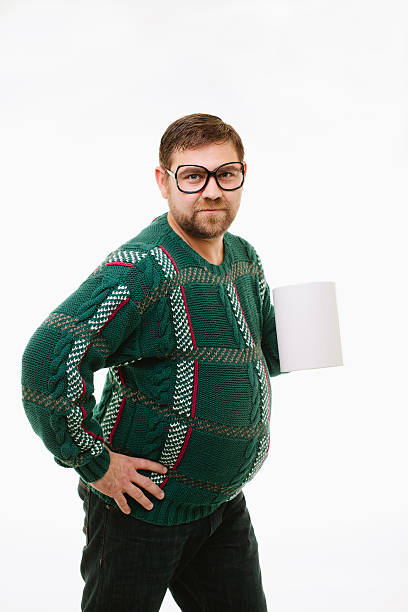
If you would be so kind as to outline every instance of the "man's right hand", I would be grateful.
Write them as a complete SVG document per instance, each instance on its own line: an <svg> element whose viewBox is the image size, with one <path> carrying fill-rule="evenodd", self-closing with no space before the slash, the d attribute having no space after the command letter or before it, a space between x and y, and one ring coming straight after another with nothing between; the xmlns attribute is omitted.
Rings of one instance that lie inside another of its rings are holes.
<svg viewBox="0 0 408 612"><path fill-rule="evenodd" d="M98 480L90 483L92 487L104 494L113 498L122 512L126 514L130 514L130 508L123 493L125 493L129 495L145 508L149 510L153 508L153 505L140 489L133 483L136 483L151 493L159 499L164 498L164 493L161 488L154 483L151 479L138 473L137 469L149 470L163 474L167 471L167 467L157 462L142 458L134 458L108 450L110 457L110 464L108 469L104 476Z"/></svg>

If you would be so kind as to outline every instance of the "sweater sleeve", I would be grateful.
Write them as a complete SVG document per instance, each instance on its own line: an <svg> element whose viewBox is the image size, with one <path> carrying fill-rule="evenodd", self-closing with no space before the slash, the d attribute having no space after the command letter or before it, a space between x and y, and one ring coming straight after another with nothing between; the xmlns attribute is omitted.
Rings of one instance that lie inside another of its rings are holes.
<svg viewBox="0 0 408 612"><path fill-rule="evenodd" d="M101 266L81 284L77 290L52 312L34 333L24 351L22 362L22 396L24 409L32 427L60 465L74 468L85 481L94 482L105 474L109 466L109 453L105 447L101 426L93 414L95 405L93 378L94 372L104 367L107 360L136 329L140 318L135 297L130 293L129 268L105 264L106 268Z"/></svg>
<svg viewBox="0 0 408 612"><path fill-rule="evenodd" d="M262 335L261 345L267 364L270 376L273 377L281 374L277 338L274 308L270 298L270 289L267 283L265 281L265 289L262 312L263 316Z"/></svg>
<svg viewBox="0 0 408 612"><path fill-rule="evenodd" d="M260 287L262 303L262 330L261 347L266 360L270 377L273 377L290 372L281 372L276 328L275 315L274 307L271 301L271 295L270 288L265 278L263 266L258 254L253 250L258 265L260 282Z"/></svg>

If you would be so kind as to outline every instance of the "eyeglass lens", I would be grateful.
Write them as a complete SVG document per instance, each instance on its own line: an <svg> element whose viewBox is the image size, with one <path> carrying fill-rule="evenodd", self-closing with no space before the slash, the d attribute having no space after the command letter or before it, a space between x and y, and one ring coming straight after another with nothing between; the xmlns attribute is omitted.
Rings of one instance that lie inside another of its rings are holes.
<svg viewBox="0 0 408 612"><path fill-rule="evenodd" d="M193 192L202 188L206 182L207 176L207 170L199 166L184 166L179 168L177 175L178 186L184 191L188 192L189 191ZM238 188L242 184L243 180L242 166L238 163L231 163L220 167L216 173L216 175L219 185L226 190Z"/></svg>

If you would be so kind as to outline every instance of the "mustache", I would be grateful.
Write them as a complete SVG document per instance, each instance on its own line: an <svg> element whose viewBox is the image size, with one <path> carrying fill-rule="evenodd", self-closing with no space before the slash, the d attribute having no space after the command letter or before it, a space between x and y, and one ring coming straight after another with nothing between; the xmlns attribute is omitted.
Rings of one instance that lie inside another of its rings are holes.
<svg viewBox="0 0 408 612"><path fill-rule="evenodd" d="M204 200L200 203L199 208L196 208L195 211L196 212L209 209L214 210L228 209L229 208L227 204L223 199L224 198L220 198L216 200Z"/></svg>

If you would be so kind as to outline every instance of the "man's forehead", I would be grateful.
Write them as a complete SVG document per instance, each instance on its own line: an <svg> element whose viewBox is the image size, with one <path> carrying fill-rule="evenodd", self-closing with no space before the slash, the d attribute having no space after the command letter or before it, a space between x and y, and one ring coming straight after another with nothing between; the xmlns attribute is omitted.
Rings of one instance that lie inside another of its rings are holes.
<svg viewBox="0 0 408 612"><path fill-rule="evenodd" d="M172 162L172 166L176 166L184 164L195 164L209 167L209 165L216 167L224 162L233 161L238 161L238 157L237 152L232 142L226 142L224 143L214 143L197 148L181 150L175 150L172 154L171 158Z"/></svg>

